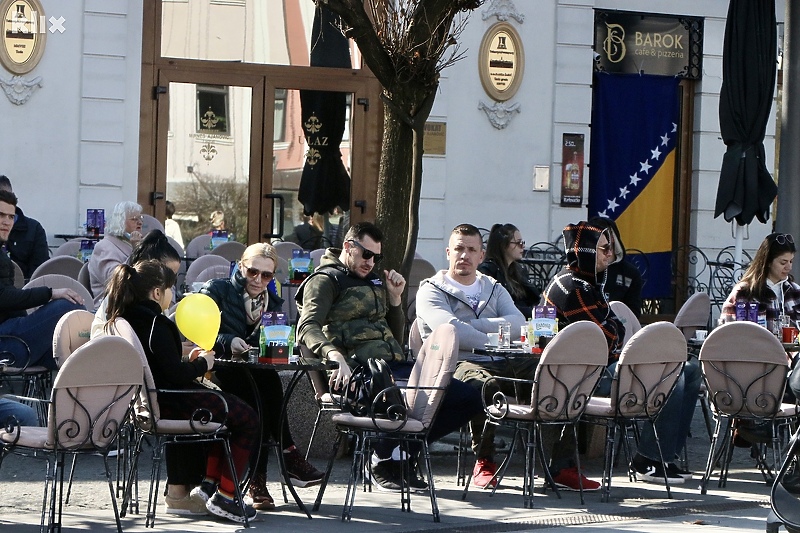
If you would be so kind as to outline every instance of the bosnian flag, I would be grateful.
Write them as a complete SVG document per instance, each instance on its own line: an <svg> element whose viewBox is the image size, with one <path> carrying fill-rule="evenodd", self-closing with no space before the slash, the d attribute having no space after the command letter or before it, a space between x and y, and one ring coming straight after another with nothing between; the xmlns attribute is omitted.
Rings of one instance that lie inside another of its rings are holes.
<svg viewBox="0 0 800 533"><path fill-rule="evenodd" d="M679 78L647 75L595 73L594 81L590 171L588 205L589 217L602 216L615 219L625 248L639 250L645 254L647 267L642 297L646 299L669 297L671 293L671 252L674 247L674 224L676 176L676 143L678 134L679 98ZM630 259L636 262L636 254Z"/></svg>

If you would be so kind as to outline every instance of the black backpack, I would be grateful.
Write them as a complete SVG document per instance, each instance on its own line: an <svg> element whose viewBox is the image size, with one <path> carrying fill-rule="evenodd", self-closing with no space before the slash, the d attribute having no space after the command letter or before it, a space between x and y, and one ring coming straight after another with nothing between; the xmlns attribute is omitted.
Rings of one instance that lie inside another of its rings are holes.
<svg viewBox="0 0 800 533"><path fill-rule="evenodd" d="M394 378L389 367L383 359L369 359L366 364L360 365L353 370L349 384L343 397L342 409L356 416L372 416L394 420L402 420L406 415L406 408L404 398L399 388L386 389L396 386Z"/></svg>

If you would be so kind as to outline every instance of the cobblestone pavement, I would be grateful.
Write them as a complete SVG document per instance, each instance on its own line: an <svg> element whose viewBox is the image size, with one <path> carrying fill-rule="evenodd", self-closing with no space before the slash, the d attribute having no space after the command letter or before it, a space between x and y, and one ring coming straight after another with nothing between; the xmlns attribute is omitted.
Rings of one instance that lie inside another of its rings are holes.
<svg viewBox="0 0 800 533"><path fill-rule="evenodd" d="M352 523L340 522L349 465L348 459L337 460L320 512L311 521L304 517L293 503L280 503L275 511L261 513L252 525L255 531L296 530L330 533L349 531L357 527L359 532L437 532L528 531L566 527L576 531L653 531L663 527L670 531L695 531L702 525L702 532L762 531L768 510L769 488L755 468L746 450L736 449L727 488L718 489L713 478L706 496L699 494L699 478L673 488L673 498L668 500L663 486L629 482L623 468L617 468L612 485L611 502L602 504L598 493L587 493L582 506L577 493L566 492L560 500L551 492L537 493L534 509L523 509L521 491L523 456L517 453L501 486L494 496L483 490L470 490L465 501L461 500L462 488L455 485L456 459L451 441L436 445L433 463L442 522L434 523L431 518L429 500L426 494L412 495L412 513L401 512L399 495L385 492L357 493ZM45 461L11 455L5 460L0 471L0 530L26 533L38 530ZM100 457L84 457L79 460L69 505L64 506L63 531L115 531L113 513ZM240 531L242 526L209 518L193 519L165 515L162 502L157 510L156 529L168 531ZM702 471L708 449L708 440L698 408L693 435L689 441L689 465L694 472ZM144 500L141 515L130 514L123 519L124 530L130 532L144 531ZM599 479L603 461L596 457L583 460L588 476ZM316 495L316 487L298 490L305 502L310 505ZM271 472L270 491L279 501L280 487L276 476ZM143 459L139 470L143 478L149 477L149 460ZM142 479L139 493L145 499L149 481ZM316 466L323 468L324 459L315 459ZM509 436L499 433L498 438L507 440Z"/></svg>

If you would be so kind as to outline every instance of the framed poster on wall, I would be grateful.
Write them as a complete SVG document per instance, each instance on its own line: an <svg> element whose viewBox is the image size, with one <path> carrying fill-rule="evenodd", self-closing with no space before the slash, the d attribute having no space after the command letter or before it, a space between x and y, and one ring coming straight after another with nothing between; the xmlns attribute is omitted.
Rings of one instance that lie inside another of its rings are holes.
<svg viewBox="0 0 800 533"><path fill-rule="evenodd" d="M561 207L581 207L583 200L583 185L585 152L584 151L584 134L570 133L564 133L562 137L562 168L561 191Z"/></svg>

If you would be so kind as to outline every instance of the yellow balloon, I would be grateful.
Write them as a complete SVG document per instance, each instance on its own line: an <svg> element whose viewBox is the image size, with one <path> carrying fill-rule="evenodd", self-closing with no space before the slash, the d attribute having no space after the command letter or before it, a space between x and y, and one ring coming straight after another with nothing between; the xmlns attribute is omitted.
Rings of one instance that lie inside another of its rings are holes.
<svg viewBox="0 0 800 533"><path fill-rule="evenodd" d="M193 342L206 351L213 349L219 330L221 320L219 308L212 298L207 295L198 293L193 293L184 297L179 303L176 310L175 320L179 329L187 339Z"/></svg>

